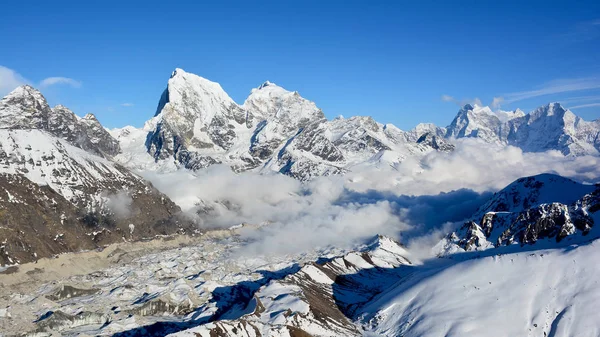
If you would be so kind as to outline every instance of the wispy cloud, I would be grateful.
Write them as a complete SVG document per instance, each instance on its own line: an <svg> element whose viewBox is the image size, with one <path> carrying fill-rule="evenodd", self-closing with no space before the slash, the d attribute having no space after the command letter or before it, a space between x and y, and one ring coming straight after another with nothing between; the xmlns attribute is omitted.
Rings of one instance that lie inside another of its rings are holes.
<svg viewBox="0 0 600 337"><path fill-rule="evenodd" d="M580 103L594 101L600 101L600 95L592 95L588 96L580 96L570 97L563 99L556 100L559 102L567 104L568 103Z"/></svg>
<svg viewBox="0 0 600 337"><path fill-rule="evenodd" d="M0 97L4 96L19 86L27 84L41 88L45 88L56 85L68 85L75 88L79 88L83 85L80 81L66 77L48 77L37 83L26 78L14 70L0 65Z"/></svg>
<svg viewBox="0 0 600 337"><path fill-rule="evenodd" d="M41 87L48 87L50 86L63 84L71 86L77 88L81 87L82 83L81 82L71 78L63 77L50 77L42 80L39 85Z"/></svg>
<svg viewBox="0 0 600 337"><path fill-rule="evenodd" d="M455 98L452 96L445 94L441 96L441 100L445 102L450 102L454 103L459 106L464 106L465 104L469 104L481 106L483 105L480 99L478 98L471 99L473 98L471 98L459 100Z"/></svg>
<svg viewBox="0 0 600 337"><path fill-rule="evenodd" d="M494 97L492 101L491 106L494 109L499 109L501 105L504 101L504 98L502 97Z"/></svg>
<svg viewBox="0 0 600 337"><path fill-rule="evenodd" d="M557 37L567 43L571 43L586 42L598 39L600 38L600 18L592 20L580 22L576 24L568 31L562 34Z"/></svg>
<svg viewBox="0 0 600 337"><path fill-rule="evenodd" d="M455 98L449 95L445 95L445 94L441 96L441 100L447 102L454 102L456 101Z"/></svg>
<svg viewBox="0 0 600 337"><path fill-rule="evenodd" d="M11 69L0 65L0 96L2 97L4 96L17 87L21 85L29 83L30 82L18 73Z"/></svg>
<svg viewBox="0 0 600 337"><path fill-rule="evenodd" d="M532 98L542 96L553 94L572 92L594 89L600 88L600 78L577 78L575 79L562 79L549 82L534 90L509 93L502 96L503 102L507 104Z"/></svg>
<svg viewBox="0 0 600 337"><path fill-rule="evenodd" d="M583 108L594 107L600 107L600 103L590 103L588 104L587 104L578 105L574 106L568 108L572 110L575 109Z"/></svg>
<svg viewBox="0 0 600 337"><path fill-rule="evenodd" d="M121 106L126 107L131 107L135 105L132 103L122 103Z"/></svg>

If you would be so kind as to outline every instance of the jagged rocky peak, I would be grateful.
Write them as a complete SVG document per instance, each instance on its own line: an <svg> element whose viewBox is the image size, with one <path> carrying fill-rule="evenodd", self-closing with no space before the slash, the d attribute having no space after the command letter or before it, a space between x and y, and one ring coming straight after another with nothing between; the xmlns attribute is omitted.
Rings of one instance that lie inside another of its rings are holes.
<svg viewBox="0 0 600 337"><path fill-rule="evenodd" d="M564 115L567 111L560 103L556 102L552 102L545 105L539 107L531 113L531 115L550 116L555 115L560 116Z"/></svg>
<svg viewBox="0 0 600 337"><path fill-rule="evenodd" d="M267 80L268 81L266 81L257 88L257 90L259 90L265 88L265 87L275 85L275 84Z"/></svg>
<svg viewBox="0 0 600 337"><path fill-rule="evenodd" d="M160 113L164 115L163 118L194 120L198 119L201 124L206 125L210 124L211 120L220 110L227 109L236 104L227 94L222 88L219 83L214 82L194 74L186 72L178 67L172 74L168 82L167 93L168 97L165 105Z"/></svg>
<svg viewBox="0 0 600 337"><path fill-rule="evenodd" d="M552 126L560 129L567 128L567 132L574 132L576 127L575 123L582 120L580 118L557 102L553 102L539 107L529 114L527 120L528 124L536 124L544 123L544 121L549 121L548 124L552 123Z"/></svg>
<svg viewBox="0 0 600 337"><path fill-rule="evenodd" d="M447 236L440 244L442 254L452 253L458 251L481 250L514 244L533 244L540 240L547 240L559 242L568 237L577 238L576 234L587 235L594 225L594 218L600 207L600 190L598 186L581 184L569 179L553 174L542 174L535 176L520 178L492 196L490 200L479 209L461 228Z"/></svg>
<svg viewBox="0 0 600 337"><path fill-rule="evenodd" d="M74 112L62 105L56 105L48 116L47 126L44 130L55 136L63 139L78 147L87 151L103 157L111 157L120 153L120 146L117 140L104 128L93 114L89 113L82 118L78 117Z"/></svg>
<svg viewBox="0 0 600 337"><path fill-rule="evenodd" d="M254 118L231 99L219 84L177 68L170 77L167 88L162 94L155 117L146 124L150 130L146 145L148 151L157 161L170 158L188 168L201 168L220 161L210 156L201 154L207 150L213 153L224 153L232 147L239 135L254 125Z"/></svg>
<svg viewBox="0 0 600 337"><path fill-rule="evenodd" d="M400 130L396 128L400 133L404 133L406 140L412 142L416 142L423 136L427 134L441 138L445 137L446 133L446 129L438 126L432 123L418 123L414 128L409 131L405 132ZM387 124L385 128L390 128Z"/></svg>
<svg viewBox="0 0 600 337"><path fill-rule="evenodd" d="M27 84L16 89L0 101L0 128L11 129L37 129L42 130L67 141L73 145L103 157L116 155L121 151L118 141L111 136L94 116L89 114L84 118L79 117L65 106L61 105L50 108L44 96L36 89Z"/></svg>
<svg viewBox="0 0 600 337"><path fill-rule="evenodd" d="M537 175L518 179L507 186L493 196L479 211L480 216L488 212L519 212L525 210L539 204L556 202L560 202L566 204L571 204L584 195L591 192L596 188L592 185L585 185L555 174L549 173L545 173Z"/></svg>
<svg viewBox="0 0 600 337"><path fill-rule="evenodd" d="M460 110L450 125L446 129L446 137L449 138L476 137L481 138L489 142L499 142L498 132L499 134L500 119L493 113L489 107L484 107L477 105L465 104Z"/></svg>
<svg viewBox="0 0 600 337"><path fill-rule="evenodd" d="M417 143L428 146L438 151L447 152L453 151L455 148L455 146L447 141L442 137L433 132L428 132L423 134L417 139Z"/></svg>
<svg viewBox="0 0 600 337"><path fill-rule="evenodd" d="M541 152L551 150L557 150L566 155L576 156L583 155L598 155L600 151L600 123L585 121L557 103L550 103L536 109L528 114L519 109L512 111L493 111L488 107L468 104L461 108L452 122L447 128L446 138L457 138L470 137L482 139L486 142L519 147L526 152Z"/></svg>
<svg viewBox="0 0 600 337"><path fill-rule="evenodd" d="M498 117L501 122L504 123L516 118L523 117L526 115L522 110L517 108L513 111L504 111L500 110L495 112L496 117Z"/></svg>
<svg viewBox="0 0 600 337"><path fill-rule="evenodd" d="M243 105L244 108L254 113L267 119L273 119L283 126L284 132L304 126L313 121L325 118L323 112L317 107L315 103L304 98L296 91L292 92L285 89L271 82L267 81L257 88L253 89Z"/></svg>
<svg viewBox="0 0 600 337"><path fill-rule="evenodd" d="M11 92L0 101L0 128L18 129L29 128L44 129L47 125L47 120L51 110L44 96L36 89L28 85L24 85L18 87Z"/></svg>

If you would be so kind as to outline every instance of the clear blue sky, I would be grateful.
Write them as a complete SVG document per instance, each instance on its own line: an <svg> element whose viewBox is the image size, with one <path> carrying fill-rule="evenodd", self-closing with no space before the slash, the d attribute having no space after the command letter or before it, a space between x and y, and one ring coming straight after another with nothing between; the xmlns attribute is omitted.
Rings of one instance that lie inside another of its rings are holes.
<svg viewBox="0 0 600 337"><path fill-rule="evenodd" d="M173 69L179 67L220 83L235 101L242 103L251 89L269 80L316 102L328 116L370 115L384 123L390 122L407 130L420 122L432 122L444 126L452 120L460 104L478 98L487 106L496 97L504 97L501 108L507 110L519 107L527 111L550 101L560 101L587 120L600 118L600 1L531 2L491 1L411 1L193 1L120 1L8 1L2 3L0 13L0 89L25 81L39 87L52 104L64 104L80 115L91 111L109 128L128 124L139 126L153 114L160 95Z"/></svg>

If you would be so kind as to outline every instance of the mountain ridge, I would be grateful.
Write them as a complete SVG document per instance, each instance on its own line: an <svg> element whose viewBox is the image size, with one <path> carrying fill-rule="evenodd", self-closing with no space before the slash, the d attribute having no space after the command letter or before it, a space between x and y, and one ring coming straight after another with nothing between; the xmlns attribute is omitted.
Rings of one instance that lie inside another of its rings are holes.
<svg viewBox="0 0 600 337"><path fill-rule="evenodd" d="M389 165L396 165L408 157L421 158L433 151L452 152L454 139L475 138L501 146L513 145L527 152L555 150L569 156L600 155L600 121L586 122L557 103L550 103L526 114L520 108L513 111L492 111L489 107L467 104L461 108L452 122L445 128L429 123L421 123L411 130L404 131L391 124L381 124L367 116L327 119L315 103L303 98L297 91L289 91L268 80L252 90L242 104L235 103L217 83L177 68L173 73L159 102L156 114L142 128L149 133L145 146L154 159L154 163L139 163L131 165L152 170L163 170L167 167L183 167L194 171L215 164L226 164L237 172L252 170L264 173L281 173L303 180L309 180L317 176L346 173L358 164L374 162L381 158L396 158Z"/></svg>

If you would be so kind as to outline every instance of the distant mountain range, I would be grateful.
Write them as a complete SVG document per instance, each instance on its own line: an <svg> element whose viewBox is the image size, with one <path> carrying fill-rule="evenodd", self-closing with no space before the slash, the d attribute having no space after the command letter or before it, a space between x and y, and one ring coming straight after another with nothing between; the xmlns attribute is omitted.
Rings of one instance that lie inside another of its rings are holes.
<svg viewBox="0 0 600 337"><path fill-rule="evenodd" d="M55 331L78 333L83 326L94 334L165 335L170 331L183 336L244 336L269 335L296 336L358 336L370 333L381 335L462 335L475 329L470 323L474 316L485 322L475 327L478 336L498 311L518 312L516 326L500 328L520 336L535 329L537 335L554 335L562 329L561 316L573 306L583 305L582 332L595 318L590 308L596 302L573 299L597 287L591 285L597 277L594 244L562 251L563 247L599 237L600 189L597 185L585 185L551 174L520 178L494 195L453 232L446 235L435 248L441 258L418 262L404 246L388 237L379 236L358 250L300 265L280 262L264 270L240 271L238 264L227 267L229 256L187 247L156 254L121 269L93 275L93 283L103 289L80 289L62 286L45 297L23 302L38 320L29 319L40 334ZM407 132L364 116L328 120L315 104L268 81L252 91L242 106L235 103L218 84L178 69L171 76L153 117L141 128L105 129L92 114L81 118L62 105L51 108L39 91L29 86L18 87L0 102L0 266L18 264L65 252L97 248L119 241L147 239L162 235L193 232L197 228L189 218L180 216L180 207L133 171L169 172L178 169L198 170L221 162L238 172L281 173L300 180L352 171L357 167L395 166L408 159L420 159L433 152L452 153L459 138L476 138L495 146L516 146L527 152L555 150L567 156L600 155L600 121L586 122L555 102L531 111L495 112L487 107L465 105L447 128L424 123ZM521 253L533 246L552 249L538 255ZM71 296L86 296L86 312ZM240 244L237 238L219 246L223 249ZM517 248L499 257L491 250ZM559 273L538 266L560 265ZM141 274L151 286L139 285ZM540 300L559 298L543 305ZM520 294L518 300L511 299L511 294ZM523 317L534 317L523 325ZM577 268L575 259L585 262Z"/></svg>
<svg viewBox="0 0 600 337"><path fill-rule="evenodd" d="M569 156L598 155L600 148L600 121L586 122L555 102L527 114L519 110L512 112L494 112L487 107L465 105L447 128L443 128L430 124L422 124L407 132L389 124L380 124L370 117L358 117L327 119L315 103L268 81L253 90L242 106L235 103L218 84L177 68L170 78L153 117L141 128L127 127L107 131L92 114L81 118L62 105L51 108L38 90L26 85L17 88L0 101L0 184L6 185L6 195L0 194L0 201L8 211L3 217L6 226L0 228L9 239L0 252L0 263L24 262L65 251L87 248L125 238L140 238L194 229L189 219L185 224L178 219L179 207L130 170L172 171L181 168L197 170L219 163L230 166L235 172L250 171L268 174L280 173L302 180L351 171L357 166L396 166L408 158L419 160L431 152L452 152L456 138L477 138L499 146L512 145L527 151L555 150ZM123 215L112 204L113 198L122 198L133 211ZM24 222L32 224L28 231L19 232L17 225ZM31 204L34 199L36 206L23 209L20 205ZM50 242L46 247L39 243Z"/></svg>
<svg viewBox="0 0 600 337"><path fill-rule="evenodd" d="M409 157L419 158L433 151L453 151L452 140L459 138L478 138L488 143L516 146L527 152L555 150L569 156L598 155L600 148L600 120L589 122L583 120L557 103L551 103L526 114L519 110L512 112L494 112L488 107L465 105L447 128L443 128L430 124L421 124L411 131L403 131L390 124L381 124L369 117L338 118L327 120L321 110L312 102L300 96L299 92L292 92L267 81L254 90L242 105L236 104L218 84L176 68L161 97L155 116L146 123L143 129L125 128L111 131L124 150L117 160L137 168L154 169L181 167L196 170L218 163L229 165L236 171L256 170L262 172L278 172L303 180L322 175L341 174L362 163L382 163L393 166ZM139 154L143 151L152 157L153 162Z"/></svg>

